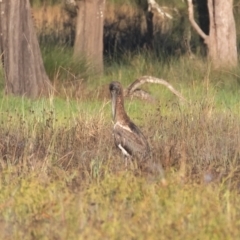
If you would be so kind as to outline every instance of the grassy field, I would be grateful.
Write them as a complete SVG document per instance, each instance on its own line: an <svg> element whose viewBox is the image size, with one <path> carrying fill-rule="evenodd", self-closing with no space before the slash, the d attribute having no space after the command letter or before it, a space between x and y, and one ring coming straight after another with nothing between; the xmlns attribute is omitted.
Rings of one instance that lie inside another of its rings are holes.
<svg viewBox="0 0 240 240"><path fill-rule="evenodd" d="M91 73L84 81L80 81L80 72L69 67L70 75L61 75L59 69L67 67L62 63L47 71L54 70L53 77L59 90L55 97L33 101L23 98L1 95L0 148L1 152L0 205L1 210L0 219L1 239L160 239L236 239L239 235L240 222L239 177L239 149L240 98L238 81L239 75L238 69L230 71L214 71L200 58L191 59L184 57L164 62L144 53L126 56L125 60L117 64L106 64L105 75L97 76ZM125 87L138 77L144 75L150 75L166 79L185 96L189 103L184 103L162 86L145 85L144 89L148 91L155 97L156 101L151 103L136 99L126 99L126 108L133 120L137 123L148 138L155 160L163 163L165 169L168 185L163 187L157 178L150 178L144 174L126 169L121 155L114 145L111 132L112 128L108 85L113 79L121 81ZM70 82L78 82L80 94L76 95L73 90L76 85ZM43 51L46 65L49 56ZM70 55L67 51L60 54Z"/></svg>
<svg viewBox="0 0 240 240"><path fill-rule="evenodd" d="M96 75L86 63L72 61L72 47L60 45L58 46L41 46L45 68L56 90L56 96L34 100L30 100L23 97L5 96L3 74L0 74L0 207L0 239L54 239L58 240L75 239L201 239L238 239L240 232L240 164L240 72L239 68L228 70L214 70L205 58L197 56L190 58L186 55L168 56L151 53L144 51L124 52L119 59L114 56L105 58L105 70L103 75ZM167 186L163 186L157 176L150 176L145 173L126 167L120 152L114 146L112 132L111 105L108 86L111 81L118 80L126 87L136 79L146 74L167 80L186 98L187 102L183 102L162 85L146 84L142 87L156 99L153 103L134 98L127 98L125 106L130 117L141 129L148 139L155 162L161 162L165 170ZM52 13L56 18L61 16L61 11L53 6ZM52 14L45 13L47 19ZM39 20L43 19L39 12Z"/></svg>

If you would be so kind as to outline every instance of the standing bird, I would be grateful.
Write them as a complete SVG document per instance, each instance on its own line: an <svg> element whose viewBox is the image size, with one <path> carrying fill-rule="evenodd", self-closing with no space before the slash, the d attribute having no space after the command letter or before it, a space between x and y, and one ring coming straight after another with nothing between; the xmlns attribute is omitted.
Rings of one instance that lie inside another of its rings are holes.
<svg viewBox="0 0 240 240"><path fill-rule="evenodd" d="M124 104L123 89L120 83L114 80L109 86L110 91L112 100L112 116L114 121L114 125L113 132L116 146L121 150L126 160L132 156L138 159L138 163L141 169L147 170L149 174L150 173L157 173L161 177L161 181L163 185L167 186L167 183L164 176L164 172L161 164L152 162L150 149L147 141L145 137L140 130L130 119L126 113L124 108Z"/></svg>
<svg viewBox="0 0 240 240"><path fill-rule="evenodd" d="M124 107L123 89L120 83L116 81L110 83L109 88L111 94L112 100L112 116L114 121L114 125L113 132L116 146L121 150L125 158L130 158L128 157L133 156L142 161L146 160L150 158L150 149L147 141L145 137L140 130L130 119L126 113Z"/></svg>

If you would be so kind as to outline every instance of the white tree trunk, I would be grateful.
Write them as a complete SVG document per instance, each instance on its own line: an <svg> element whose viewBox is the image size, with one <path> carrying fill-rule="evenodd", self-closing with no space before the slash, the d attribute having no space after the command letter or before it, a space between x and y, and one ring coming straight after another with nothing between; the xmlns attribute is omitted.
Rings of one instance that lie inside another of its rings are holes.
<svg viewBox="0 0 240 240"><path fill-rule="evenodd" d="M233 0L208 0L208 8L210 24L209 29L209 35L206 35L194 20L194 16L192 0L188 0L189 19L193 27L204 40L207 46L209 59L213 64L213 66L217 68L224 67L233 67L237 66L237 52L236 31L235 22L233 14Z"/></svg>

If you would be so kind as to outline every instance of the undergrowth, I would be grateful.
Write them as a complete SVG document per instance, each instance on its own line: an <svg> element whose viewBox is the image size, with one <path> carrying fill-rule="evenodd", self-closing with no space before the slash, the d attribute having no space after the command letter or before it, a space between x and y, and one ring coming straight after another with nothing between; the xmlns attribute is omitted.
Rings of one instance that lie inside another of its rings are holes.
<svg viewBox="0 0 240 240"><path fill-rule="evenodd" d="M72 59L72 51L69 47L45 46L42 49L44 63L48 74L56 90L56 94L48 99L32 100L0 94L0 217L0 239L228 239L238 239L240 226L239 189L240 132L239 81L239 69L214 71L200 56L169 57L145 51L124 52L119 60L105 57L105 72L101 76L94 74L90 67L82 61L77 62ZM108 85L113 80L119 80L125 88L136 79L144 75L149 75L165 79L184 95L188 102L182 102L165 87L147 84L142 87L155 98L155 102L148 102L137 99L126 99L125 107L131 118L141 129L148 139L154 160L162 164L165 170L168 185L163 187L156 176L149 177L147 173L137 171L125 166L122 156L113 144L111 113ZM2 87L3 82L0 74Z"/></svg>
<svg viewBox="0 0 240 240"><path fill-rule="evenodd" d="M175 183L176 179L173 174L168 188L162 188L155 184L149 184L143 179L136 178L130 173L124 173L117 175L108 174L101 183L95 182L80 192L72 193L62 181L52 181L43 173L35 173L14 182L13 173L5 173L5 178L10 177L13 181L1 181L1 239L85 239L117 239L122 238L133 239L164 239L168 238L187 239L234 239L238 237L239 223L238 219L239 211L239 199L237 194L221 186L217 188L213 186L193 185L183 185Z"/></svg>
<svg viewBox="0 0 240 240"><path fill-rule="evenodd" d="M112 125L110 115L110 104L107 94L93 100L79 99L70 98L66 101L56 97L32 101L22 98L2 96L0 134L0 166L1 170L0 189L0 217L1 239L81 239L85 238L96 239L108 238L113 239L164 239L168 238L189 239L216 239L237 238L239 226L238 217L240 213L238 198L239 186L239 107L226 107L223 100L221 105L217 100L223 95L214 88L214 84L210 83L208 93L201 100L193 95L187 97L189 103L180 103L176 97L163 96L154 103L126 99L126 109L131 117L148 138L155 161L163 164L169 186L163 187L157 179L149 179L146 174L127 169L121 155L114 145L112 135ZM185 82L181 92L196 92L196 85L186 89ZM198 84L199 96L204 92L204 85ZM231 96L235 102L239 95L233 91ZM148 89L156 94L160 89Z"/></svg>

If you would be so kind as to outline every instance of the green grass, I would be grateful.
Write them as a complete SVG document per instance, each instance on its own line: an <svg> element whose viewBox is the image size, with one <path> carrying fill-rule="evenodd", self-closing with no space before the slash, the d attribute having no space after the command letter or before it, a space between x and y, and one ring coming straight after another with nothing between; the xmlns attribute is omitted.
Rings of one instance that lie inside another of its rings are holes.
<svg viewBox="0 0 240 240"><path fill-rule="evenodd" d="M45 46L41 48L46 71L51 79L57 78L59 80L69 80L73 81L74 80L78 80L82 78L86 78L90 75L93 74L90 67L84 60L85 59L74 60L72 56L73 56L73 49L69 47L57 46L53 46L49 45L51 46Z"/></svg>
<svg viewBox="0 0 240 240"><path fill-rule="evenodd" d="M125 58L117 64L106 63L105 73L101 76L96 76L86 71L87 79L81 86L80 96L76 97L69 86L74 79L67 78L65 74L56 70L61 66L68 65L74 75L78 74L70 63L64 62L64 58L71 55L66 49L58 54L56 65L47 67L57 88L57 95L48 99L32 100L0 94L0 112L1 116L0 131L0 219L1 239L165 239L236 239L239 235L239 216L240 212L239 193L239 153L240 131L239 126L240 118L239 70L223 71L214 71L200 58L159 59L150 54L140 53L133 56L126 54ZM189 103L180 103L179 99L163 86L145 84L143 88L148 91L156 98L156 102L152 103L136 99L126 99L126 109L130 116L140 127L149 140L154 159L163 163L168 183L165 187L156 179L150 178L143 173L137 173L130 169L126 170L122 156L113 144L112 133L111 110L108 89L109 81L118 80L126 87L134 80L142 75L150 75L165 79L184 95ZM43 51L46 66L51 61L46 59L53 53ZM205 180L210 174L214 180L208 184Z"/></svg>
<svg viewBox="0 0 240 240"><path fill-rule="evenodd" d="M105 73L100 76L94 74L90 66L83 61L73 61L71 47L42 46L43 58L46 70L56 89L56 96L35 100L3 95L3 73L0 74L0 117L0 239L225 239L238 239L240 231L239 172L240 141L239 68L226 71L222 69L218 71L214 70L207 64L206 59L198 56L192 59L187 56L176 57L142 51L130 52L125 51L120 56L105 56ZM155 103L127 98L125 103L126 109L130 116L148 138L154 160L163 164L168 185L164 187L158 179L125 167L122 156L113 144L111 112L108 85L113 80L119 80L125 88L136 79L145 75L149 75L165 79L187 99L188 103L182 103L176 96L163 86L146 84L142 87L156 99ZM108 0L116 4L147 3L142 1L118 0ZM35 6L41 6L41 1L35 0ZM182 1L177 1L178 7L184 7ZM160 1L162 6L171 1ZM58 1L48 1L52 5Z"/></svg>
<svg viewBox="0 0 240 240"><path fill-rule="evenodd" d="M3 230L1 232L2 239L17 239L21 238L28 239L112 239L177 239L236 239L239 234L239 202L238 192L230 191L222 186L186 185L177 184L173 174L167 188L163 188L159 185L147 183L144 179L134 177L131 173L124 173L117 175L108 174L100 183L92 182L88 188L76 193L71 192L64 182L64 176L59 180L52 182L44 173L37 173L15 179L10 172L3 174L2 179L10 177L12 181L1 182L1 195L0 199Z"/></svg>

